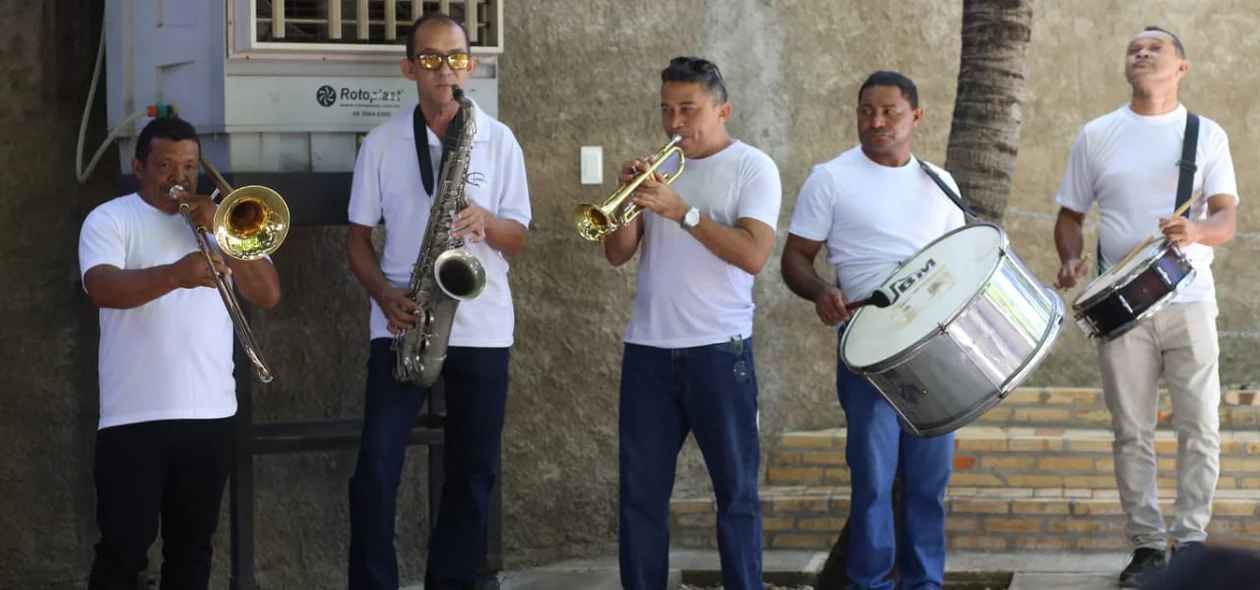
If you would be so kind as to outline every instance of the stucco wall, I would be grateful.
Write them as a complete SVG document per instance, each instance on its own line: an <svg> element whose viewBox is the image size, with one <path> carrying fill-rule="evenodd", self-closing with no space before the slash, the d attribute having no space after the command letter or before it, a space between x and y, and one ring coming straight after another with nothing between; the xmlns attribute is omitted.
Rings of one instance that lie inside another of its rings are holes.
<svg viewBox="0 0 1260 590"><path fill-rule="evenodd" d="M500 114L519 137L526 155L535 216L528 246L511 273L519 318L504 446L506 550L510 567L614 551L617 525L616 400L623 329L634 293L634 264L609 269L597 247L578 239L569 219L573 206L608 195L617 161L652 151L663 142L657 111L659 69L676 54L704 55L720 64L735 106L730 132L769 153L779 163L785 193L774 257L758 279L755 347L764 433L834 426L841 418L834 399L835 337L781 284L777 260L799 188L811 166L855 145L853 107L857 85L874 69L897 69L917 80L926 114L915 148L922 157L943 164L957 70L961 2L901 2L704 0L681 3L629 3L610 0L552 0L505 4L507 53L501 58ZM0 5L0 119L10 132L0 136L0 289L6 300L0 351L0 530L0 587L69 587L86 575L94 536L91 458L95 411L96 318L77 283L76 248L79 223L90 207L109 197L110 171L102 169L86 187L73 180L74 145L100 21L64 9L54 15L56 37L42 36L44 18L36 6L67 4L46 0ZM1193 65L1182 96L1187 104L1230 131L1242 199L1240 233L1257 227L1248 189L1260 181L1253 155L1260 143L1260 111L1252 106L1260 75L1242 59L1260 49L1260 14L1245 0L1205 0L1199 3L1070 0L1037 4L1018 170L1006 225L1017 252L1047 284L1057 268L1051 234L1052 198L1074 137L1083 122L1123 104L1128 92L1121 74L1124 43L1143 24L1161 24L1181 34ZM283 276L284 301L253 324L280 379L259 393L257 420L357 416L361 410L368 302L344 263L341 228L296 230L275 258ZM345 487L354 463L352 451L257 459L258 577L268 588L342 588L347 534ZM1220 287L1223 381L1247 384L1254 369L1253 261L1260 242L1246 233L1218 252L1215 267ZM405 578L421 573L426 534L423 454L412 454L400 505L398 545ZM1032 384L1091 385L1098 383L1091 346L1069 325L1050 360L1032 377ZM606 186L583 186L577 181L580 145L604 146ZM689 441L679 465L678 490L697 493L709 487L698 453ZM227 565L225 517L215 572L221 585ZM85 147L94 149L105 128L99 110ZM49 68L67 81L58 95L46 89Z"/></svg>

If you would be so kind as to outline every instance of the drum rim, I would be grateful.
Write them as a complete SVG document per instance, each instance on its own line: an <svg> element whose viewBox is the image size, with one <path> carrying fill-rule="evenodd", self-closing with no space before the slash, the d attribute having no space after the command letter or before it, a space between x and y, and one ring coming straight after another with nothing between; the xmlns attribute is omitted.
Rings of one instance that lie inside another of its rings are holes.
<svg viewBox="0 0 1260 590"><path fill-rule="evenodd" d="M952 426L936 424L924 429L919 429L913 425L899 406L889 400L902 422L902 428L919 437L933 437L951 433L972 424L982 415L999 404L1015 389L1025 382L1030 375L1038 368L1053 351L1063 329L1066 316L1066 302L1052 289L1043 285L1043 290L1052 303L1052 320L1048 323L1037 344L1034 351L1003 383L993 384L993 388L998 394L973 407L967 412L957 417ZM888 396L876 385L877 390L886 400Z"/></svg>
<svg viewBox="0 0 1260 590"><path fill-rule="evenodd" d="M1072 304L1073 311L1079 311L1084 308L1092 307L1107 296L1115 293L1118 289L1117 285L1124 284L1126 285L1139 275L1145 272L1149 265L1133 268L1107 286L1087 298L1083 299L1085 293L1089 291L1089 287L1106 276L1105 273L1091 281ZM1146 259L1148 262L1162 258L1171 250L1175 255L1189 263L1183 252L1164 238L1154 255ZM1194 266L1190 265L1192 270Z"/></svg>
<svg viewBox="0 0 1260 590"><path fill-rule="evenodd" d="M846 328L838 347L838 353L842 362L852 371L859 373L880 373L904 363L907 357L912 357L943 331L938 327L951 323L964 312L974 306L983 290L979 288L968 299L944 319L937 322L938 328L929 332L904 349L882 360L862 366L857 366L850 363L845 352L846 344L853 331ZM998 246L999 254L994 263L986 274L982 284L987 284L1000 267L1010 248L1009 237L1002 227L992 222L981 221L963 225L939 236L919 249L915 255L902 261L879 286L882 287L920 253L955 234L974 227L988 226L998 231L999 241ZM862 307L847 321L851 326L868 308Z"/></svg>
<svg viewBox="0 0 1260 590"><path fill-rule="evenodd" d="M1122 336L1172 303L1176 295L1186 288L1197 275L1197 269L1192 266L1177 286L1159 298L1140 314L1137 314L1134 318L1105 334L1097 333L1096 337L1103 342L1109 342Z"/></svg>

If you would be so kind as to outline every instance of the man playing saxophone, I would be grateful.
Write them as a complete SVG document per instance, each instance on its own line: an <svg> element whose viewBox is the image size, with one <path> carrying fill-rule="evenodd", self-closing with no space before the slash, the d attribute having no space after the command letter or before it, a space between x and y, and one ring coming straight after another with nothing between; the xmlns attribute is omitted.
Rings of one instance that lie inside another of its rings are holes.
<svg viewBox="0 0 1260 590"><path fill-rule="evenodd" d="M100 311L99 376L100 412L95 444L96 519L100 534L88 583L89 590L135 589L148 562L148 550L160 532L163 540L161 582L163 588L208 589L212 559L212 542L219 520L222 495L232 467L236 389L233 374L233 324L211 269L235 286L244 299L261 308L273 308L281 297L277 272L268 259L244 261L208 249L211 263L207 264L193 229L182 217L172 186L196 187L200 163L200 140L192 125L178 118L157 118L146 125L138 137L132 167L139 191L109 200L92 210L80 228L79 262L84 290ZM189 205L190 218L200 227L212 229L217 205L206 195L179 194Z"/></svg>
<svg viewBox="0 0 1260 590"><path fill-rule="evenodd" d="M428 388L395 378L395 335L417 328L416 302L405 294L422 249L432 243L428 234L431 207L449 197L440 188L444 162L456 159L455 148L463 126L452 122L459 111L454 88L464 88L477 63L462 24L445 16L433 13L416 21L408 34L401 73L416 84L418 104L377 127L364 140L354 169L346 247L352 271L371 297L370 346L363 431L356 467L349 486L351 530L348 571L350 590L398 589L398 564L394 546L396 501L408 435L426 399ZM513 343L514 311L507 278L508 258L522 252L531 215L522 150L510 129L474 105L465 115L476 121L467 174L451 180L463 184L468 203L449 224L451 237L460 238L485 269L485 287L475 299L459 302L449 333L432 334L434 340L449 339L441 372L447 399L445 480L438 519L432 526L425 580L425 589L472 588L484 556L488 500L499 471L499 454L508 384L509 348ZM386 229L382 258L378 261L371 238L373 228L383 221Z"/></svg>
<svg viewBox="0 0 1260 590"><path fill-rule="evenodd" d="M620 390L620 569L623 588L633 590L664 588L668 570L668 507L678 454L689 431L694 434L712 479L717 502L717 530L723 585L728 590L762 589L761 511L757 488L759 449L756 378L751 339L753 317L752 284L770 255L780 207L781 183L776 163L762 151L729 136L724 126L732 111L724 81L716 65L705 59L678 57L661 72L661 119L667 136L680 136L684 171L670 184L662 176L679 168L669 158L638 187L632 201L645 211L604 240L606 258L616 267L628 261L643 243L632 316L624 334L624 352ZM650 164L637 160L622 166L621 183L632 182Z"/></svg>

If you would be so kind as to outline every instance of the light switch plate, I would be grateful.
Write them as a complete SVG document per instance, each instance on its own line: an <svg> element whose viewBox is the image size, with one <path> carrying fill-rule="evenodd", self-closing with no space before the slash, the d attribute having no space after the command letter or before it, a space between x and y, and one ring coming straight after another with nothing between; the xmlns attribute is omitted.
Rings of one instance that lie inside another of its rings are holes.
<svg viewBox="0 0 1260 590"><path fill-rule="evenodd" d="M580 149L580 168L581 184L587 185L592 184L602 184L603 178L602 146L582 146Z"/></svg>

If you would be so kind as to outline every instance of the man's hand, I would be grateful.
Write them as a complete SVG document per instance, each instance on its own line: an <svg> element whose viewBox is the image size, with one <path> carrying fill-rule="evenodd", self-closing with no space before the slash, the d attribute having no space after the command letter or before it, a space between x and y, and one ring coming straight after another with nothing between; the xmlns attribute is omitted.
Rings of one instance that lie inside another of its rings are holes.
<svg viewBox="0 0 1260 590"><path fill-rule="evenodd" d="M377 297L377 301L387 319L387 327L391 334L398 334L415 326L417 319L415 312L418 308L416 304L405 296L405 289L399 288L388 288Z"/></svg>
<svg viewBox="0 0 1260 590"><path fill-rule="evenodd" d="M1055 289L1062 290L1071 289L1078 283L1081 276L1081 271L1085 266L1082 260L1073 258L1063 262L1059 271L1055 285Z"/></svg>
<svg viewBox="0 0 1260 590"><path fill-rule="evenodd" d="M1179 216L1170 219L1162 217L1159 221L1159 226L1164 236L1170 243L1179 248L1183 248L1191 244L1201 241L1202 237L1202 229L1199 223Z"/></svg>
<svg viewBox="0 0 1260 590"><path fill-rule="evenodd" d="M672 189L659 172L654 172L651 176L640 183L631 197L630 201L640 207L651 211L665 218L680 222L685 214L690 208ZM647 161L636 159L623 163L619 177L619 181L623 186L631 182L651 165L653 161L650 157Z"/></svg>
<svg viewBox="0 0 1260 590"><path fill-rule="evenodd" d="M180 288L216 287L215 277L211 274L210 269L206 264L199 250L186 255L173 265L176 281ZM219 254L212 252L210 255L215 271L225 276L230 276L232 271Z"/></svg>
<svg viewBox="0 0 1260 590"><path fill-rule="evenodd" d="M206 231L213 233L213 226L214 218L218 205L207 195L184 193L183 197L189 206L189 213L195 224Z"/></svg>
<svg viewBox="0 0 1260 590"><path fill-rule="evenodd" d="M815 301L817 315L823 323L829 326L834 326L849 319L852 315L846 307L848 301L842 290L830 285L819 295Z"/></svg>
<svg viewBox="0 0 1260 590"><path fill-rule="evenodd" d="M658 172L653 172L651 176L643 181L638 187L631 200L637 205L651 211L664 218L680 222L691 206L684 202Z"/></svg>
<svg viewBox="0 0 1260 590"><path fill-rule="evenodd" d="M487 229L494 219L494 215L474 201L470 200L468 206L459 213L451 226L453 230L452 237L457 238L468 236L467 241L474 243L486 240Z"/></svg>
<svg viewBox="0 0 1260 590"><path fill-rule="evenodd" d="M638 175L640 170L646 170L649 165L648 163L638 159L634 159L623 163L619 175L619 183L623 186L631 182Z"/></svg>

